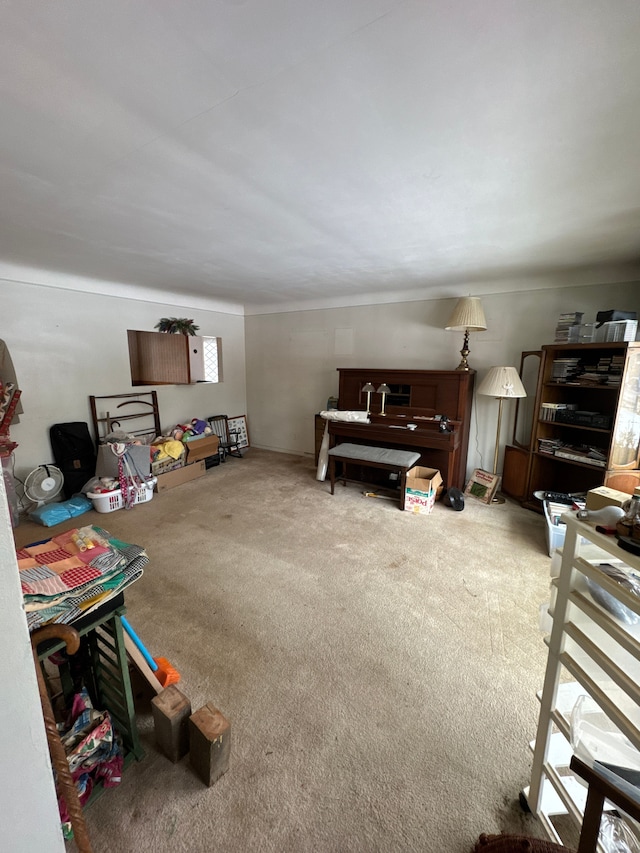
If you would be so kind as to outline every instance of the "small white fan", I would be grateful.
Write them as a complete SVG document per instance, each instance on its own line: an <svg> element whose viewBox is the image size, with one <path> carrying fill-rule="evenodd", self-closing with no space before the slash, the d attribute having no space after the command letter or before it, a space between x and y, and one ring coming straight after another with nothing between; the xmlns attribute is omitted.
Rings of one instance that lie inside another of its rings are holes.
<svg viewBox="0 0 640 853"><path fill-rule="evenodd" d="M64 482L64 478L60 469L52 465L40 465L29 473L26 478L24 484L24 493L27 498L38 507L41 506L59 495L62 489Z"/></svg>

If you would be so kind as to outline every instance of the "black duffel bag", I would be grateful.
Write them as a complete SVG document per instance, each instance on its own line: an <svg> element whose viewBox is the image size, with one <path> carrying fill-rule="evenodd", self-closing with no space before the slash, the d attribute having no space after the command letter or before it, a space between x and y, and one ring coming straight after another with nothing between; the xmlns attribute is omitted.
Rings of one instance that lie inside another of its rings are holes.
<svg viewBox="0 0 640 853"><path fill-rule="evenodd" d="M80 492L85 483L95 476L96 464L96 453L94 444L89 432L87 423L83 422L66 423L56 424L50 427L50 441L56 466L60 469L64 477L63 493L67 499Z"/></svg>

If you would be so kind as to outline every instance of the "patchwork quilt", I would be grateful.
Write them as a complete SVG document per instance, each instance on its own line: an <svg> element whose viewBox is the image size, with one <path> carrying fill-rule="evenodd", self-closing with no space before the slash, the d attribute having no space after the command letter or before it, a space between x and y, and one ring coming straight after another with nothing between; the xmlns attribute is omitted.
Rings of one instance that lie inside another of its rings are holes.
<svg viewBox="0 0 640 853"><path fill-rule="evenodd" d="M45 541L27 546L17 551L17 556L25 610L30 632L48 623L70 623L89 612L139 579L149 560L143 547L122 542L97 525L71 529Z"/></svg>

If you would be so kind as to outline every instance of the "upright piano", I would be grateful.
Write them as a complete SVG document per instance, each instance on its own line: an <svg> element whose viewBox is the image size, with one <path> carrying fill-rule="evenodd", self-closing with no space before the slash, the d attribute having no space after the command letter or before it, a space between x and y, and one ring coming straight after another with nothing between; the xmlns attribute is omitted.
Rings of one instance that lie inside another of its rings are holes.
<svg viewBox="0 0 640 853"><path fill-rule="evenodd" d="M441 370L414 370L339 368L339 392L338 409L343 410L366 410L369 399L370 423L331 420L328 425L331 446L346 442L367 445L415 450L421 454L419 465L439 469L445 486L464 490L475 371ZM389 392L385 394L383 411L383 394L376 391L367 395L362 389L368 382L376 389L383 385L388 386Z"/></svg>

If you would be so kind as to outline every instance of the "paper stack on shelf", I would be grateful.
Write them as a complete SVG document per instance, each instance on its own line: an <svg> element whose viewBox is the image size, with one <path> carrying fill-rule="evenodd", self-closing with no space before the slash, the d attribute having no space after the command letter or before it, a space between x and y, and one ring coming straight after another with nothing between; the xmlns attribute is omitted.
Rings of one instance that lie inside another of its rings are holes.
<svg viewBox="0 0 640 853"><path fill-rule="evenodd" d="M563 447L563 442L556 439L540 438L538 441L538 452L554 456L559 448Z"/></svg>
<svg viewBox="0 0 640 853"><path fill-rule="evenodd" d="M544 401L541 405L539 417L540 421L553 422L559 419L559 413L562 412L577 410L577 404L561 403L545 403Z"/></svg>
<svg viewBox="0 0 640 853"><path fill-rule="evenodd" d="M555 336L555 343L566 343L570 342L570 331L571 327L581 324L583 315L583 312L568 312L560 314L556 327Z"/></svg>
<svg viewBox="0 0 640 853"><path fill-rule="evenodd" d="M606 467L606 453L598 448L566 445L555 450L555 457L586 464L597 467Z"/></svg>
<svg viewBox="0 0 640 853"><path fill-rule="evenodd" d="M551 381L558 382L568 382L575 378L579 370L580 360L578 357L568 357L566 358L557 358L553 360L551 376Z"/></svg>
<svg viewBox="0 0 640 853"><path fill-rule="evenodd" d="M607 385L619 387L621 383L623 367L624 367L624 356L620 355L616 355L611 357L609 369L607 377Z"/></svg>

